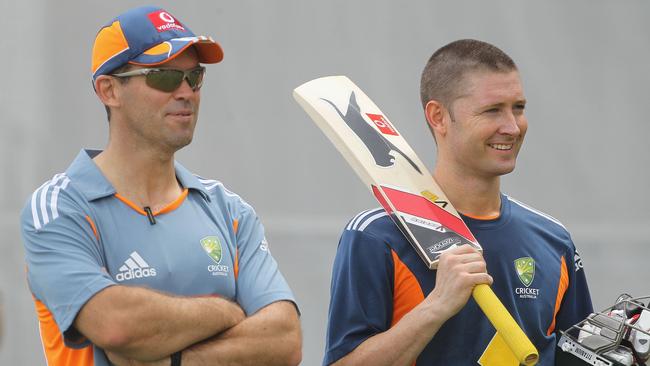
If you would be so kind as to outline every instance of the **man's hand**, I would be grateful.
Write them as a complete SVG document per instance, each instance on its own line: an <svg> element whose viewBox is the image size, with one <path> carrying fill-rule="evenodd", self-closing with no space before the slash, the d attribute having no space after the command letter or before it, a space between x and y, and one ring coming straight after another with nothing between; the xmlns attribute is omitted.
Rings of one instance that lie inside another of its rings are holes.
<svg viewBox="0 0 650 366"><path fill-rule="evenodd" d="M279 301L270 304L253 314L237 325L211 339L193 346L183 351L183 365L211 365L215 360L219 360L220 364L227 365L254 366L260 365L271 366L294 366L300 364L302 356L301 349L302 340L299 317L295 305L289 301Z"/></svg>
<svg viewBox="0 0 650 366"><path fill-rule="evenodd" d="M435 288L423 301L409 312L394 326L367 339L351 352L333 364L337 366L358 365L389 366L413 365L416 359L446 321L455 314L466 304L474 287L479 284L492 284L492 278L486 273L486 264L480 252L467 245L464 245L444 253L440 258L437 270ZM391 348L391 353L385 350Z"/></svg>
<svg viewBox="0 0 650 366"><path fill-rule="evenodd" d="M467 244L446 252L441 255L437 269L435 289L425 298L424 302L433 307L445 320L450 318L461 310L468 300L474 287L479 284L486 284L491 285L493 281L492 277L488 274L486 264L481 253Z"/></svg>

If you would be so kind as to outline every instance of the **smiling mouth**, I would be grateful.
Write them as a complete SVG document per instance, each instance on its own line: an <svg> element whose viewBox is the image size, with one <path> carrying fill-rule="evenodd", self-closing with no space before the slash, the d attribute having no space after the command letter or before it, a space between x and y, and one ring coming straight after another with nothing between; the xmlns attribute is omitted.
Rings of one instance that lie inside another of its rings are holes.
<svg viewBox="0 0 650 366"><path fill-rule="evenodd" d="M169 115L173 117L184 118L191 117L192 115L192 113L190 112L179 112L177 113L169 113Z"/></svg>
<svg viewBox="0 0 650 366"><path fill-rule="evenodd" d="M492 148L501 151L507 151L512 149L514 145L512 144L487 144Z"/></svg>

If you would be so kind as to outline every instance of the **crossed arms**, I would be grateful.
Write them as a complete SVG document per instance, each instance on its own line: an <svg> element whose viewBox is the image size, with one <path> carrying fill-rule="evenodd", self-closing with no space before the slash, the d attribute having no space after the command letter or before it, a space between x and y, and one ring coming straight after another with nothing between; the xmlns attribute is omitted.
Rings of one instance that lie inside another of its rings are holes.
<svg viewBox="0 0 650 366"><path fill-rule="evenodd" d="M286 301L274 302L247 317L236 303L217 297L177 297L142 288L115 285L108 287L96 294L83 306L74 323L75 329L105 351L115 365L170 365L170 355L182 350L182 365L297 365L301 359L301 333L297 312L293 303Z"/></svg>

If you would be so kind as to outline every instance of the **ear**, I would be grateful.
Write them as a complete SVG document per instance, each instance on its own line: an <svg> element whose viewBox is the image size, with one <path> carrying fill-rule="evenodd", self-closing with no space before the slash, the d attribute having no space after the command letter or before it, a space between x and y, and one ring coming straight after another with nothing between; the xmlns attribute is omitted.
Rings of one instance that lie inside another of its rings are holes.
<svg viewBox="0 0 650 366"><path fill-rule="evenodd" d="M445 107L439 102L434 100L430 100L425 107L425 115L428 124L430 128L436 136L443 136L446 134L447 120L448 119L444 117L447 113Z"/></svg>
<svg viewBox="0 0 650 366"><path fill-rule="evenodd" d="M120 85L119 81L115 78L110 76L105 75L101 75L94 81L95 91L101 102L105 105L109 107L119 107L121 103L120 100L121 92Z"/></svg>

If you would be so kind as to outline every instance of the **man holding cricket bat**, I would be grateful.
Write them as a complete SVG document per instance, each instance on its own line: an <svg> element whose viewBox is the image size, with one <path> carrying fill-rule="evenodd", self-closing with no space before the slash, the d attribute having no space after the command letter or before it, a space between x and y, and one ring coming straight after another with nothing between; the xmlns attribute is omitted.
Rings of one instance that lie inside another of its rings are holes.
<svg viewBox="0 0 650 366"><path fill-rule="evenodd" d="M36 305L47 365L105 366L110 365L206 365L210 364L297 365L301 358L301 333L295 299L269 251L263 228L253 208L217 181L198 177L173 160L176 152L191 142L197 118L205 67L199 63L219 63L223 56L220 45L208 37L194 35L185 24L158 7L139 7L119 15L98 31L92 53L93 87L109 116L109 143L103 151L82 150L69 168L38 188L29 199L22 213L22 230L25 244L28 280Z"/></svg>
<svg viewBox="0 0 650 366"><path fill-rule="evenodd" d="M567 328L585 318L593 310L581 260L565 227L557 220L501 193L500 176L512 172L527 129L524 111L526 103L518 70L511 58L493 45L475 40L460 40L444 46L432 55L422 73L421 97L426 119L437 146L437 159L433 176L483 248L483 254L465 244L442 254L436 271L430 271L383 209L364 211L351 220L342 234L334 265L332 283L325 365L518 365L517 361L471 297L473 286L488 283L539 351L539 365L554 365L558 330Z"/></svg>

